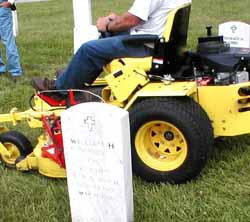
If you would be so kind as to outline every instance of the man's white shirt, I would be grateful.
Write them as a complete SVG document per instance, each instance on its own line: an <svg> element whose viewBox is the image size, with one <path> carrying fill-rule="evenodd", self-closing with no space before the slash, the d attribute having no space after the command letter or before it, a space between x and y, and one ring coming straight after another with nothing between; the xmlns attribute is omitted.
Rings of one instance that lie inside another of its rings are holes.
<svg viewBox="0 0 250 222"><path fill-rule="evenodd" d="M15 0L8 0L8 1L10 4L14 4L15 2Z"/></svg>
<svg viewBox="0 0 250 222"><path fill-rule="evenodd" d="M161 37L163 34L165 26L165 24L167 20L168 13L172 10L182 5L189 3L193 0L135 0L132 6L129 10L128 12L138 17L142 20L143 20L143 23L131 29L131 33L132 35L139 34L148 34L157 35Z"/></svg>

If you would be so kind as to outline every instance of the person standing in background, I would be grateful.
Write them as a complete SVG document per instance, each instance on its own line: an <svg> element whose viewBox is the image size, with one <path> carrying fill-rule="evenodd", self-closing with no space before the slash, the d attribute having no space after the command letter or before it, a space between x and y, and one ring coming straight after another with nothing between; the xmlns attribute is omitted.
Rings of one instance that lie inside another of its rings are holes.
<svg viewBox="0 0 250 222"><path fill-rule="evenodd" d="M13 28L12 13L11 8L13 8L15 1L16 0L0 0L0 38L6 50L6 67L5 65L2 58L0 52L0 74L4 74L5 72L9 72L13 78L14 78L18 77L22 75L22 70L20 62L20 59L13 32Z"/></svg>

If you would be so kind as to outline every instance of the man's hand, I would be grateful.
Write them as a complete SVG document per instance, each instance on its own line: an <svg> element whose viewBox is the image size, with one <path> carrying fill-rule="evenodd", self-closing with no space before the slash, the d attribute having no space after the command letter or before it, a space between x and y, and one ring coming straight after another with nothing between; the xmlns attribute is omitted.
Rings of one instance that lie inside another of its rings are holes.
<svg viewBox="0 0 250 222"><path fill-rule="evenodd" d="M114 13L111 13L109 16L105 17L100 17L97 21L96 26L99 32L106 32L107 30L107 24L108 26L108 31L117 32L125 31L129 31L131 28L136 26L142 23L143 21L138 17L128 12L126 12L120 16Z"/></svg>
<svg viewBox="0 0 250 222"><path fill-rule="evenodd" d="M108 15L108 18L111 20L115 20L118 16L116 13L112 12L112 13Z"/></svg>
<svg viewBox="0 0 250 222"><path fill-rule="evenodd" d="M6 8L10 8L11 7L11 3L6 1L5 1L1 3L0 6Z"/></svg>
<svg viewBox="0 0 250 222"><path fill-rule="evenodd" d="M102 17L98 18L98 19L96 23L96 26L98 30L99 31L103 32L107 31L106 29L107 25L110 21L109 17Z"/></svg>

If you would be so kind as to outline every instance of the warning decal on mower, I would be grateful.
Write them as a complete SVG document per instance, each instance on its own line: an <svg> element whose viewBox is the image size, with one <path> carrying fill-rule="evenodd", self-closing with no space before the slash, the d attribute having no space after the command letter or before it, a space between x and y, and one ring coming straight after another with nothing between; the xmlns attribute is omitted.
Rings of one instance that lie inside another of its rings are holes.
<svg viewBox="0 0 250 222"><path fill-rule="evenodd" d="M161 64L161 66L164 62L164 60L159 58L154 58L153 61L153 63L157 64Z"/></svg>

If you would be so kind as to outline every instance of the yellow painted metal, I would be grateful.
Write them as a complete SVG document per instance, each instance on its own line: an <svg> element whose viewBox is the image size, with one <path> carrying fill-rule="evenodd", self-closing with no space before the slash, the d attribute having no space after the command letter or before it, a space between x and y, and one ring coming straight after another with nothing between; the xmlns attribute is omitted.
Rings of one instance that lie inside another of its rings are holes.
<svg viewBox="0 0 250 222"><path fill-rule="evenodd" d="M102 97L105 102L119 107L123 108L125 104L124 102L118 102L116 99L109 86L105 87L102 91Z"/></svg>
<svg viewBox="0 0 250 222"><path fill-rule="evenodd" d="M163 83L165 82L158 83L160 82L156 83L151 82L146 85L135 93L133 96L125 106L124 109L128 110L136 100L137 99L141 97L176 97L176 96L180 97L185 96L189 96L193 98L195 100L197 100L197 87L196 82L193 82L189 81L191 82L171 82Z"/></svg>
<svg viewBox="0 0 250 222"><path fill-rule="evenodd" d="M131 66L127 65L126 65L122 67L122 69L117 72L111 74L106 77L106 80L113 94L113 95L119 103L123 102L128 99L128 98L138 87L142 87L143 86L150 81L147 75L144 70L135 68Z"/></svg>
<svg viewBox="0 0 250 222"><path fill-rule="evenodd" d="M15 108L11 109L10 113L6 114L0 114L0 121L1 123L8 122L12 122L14 126L18 123L23 120L27 121L29 127L34 128L42 128L43 126L41 121L41 117L44 115L50 116L48 115L54 114L58 116L60 116L61 112L65 110L65 107L52 107L41 99L40 97L36 96L35 95L34 100L35 104L34 105L35 110L31 109L29 109L23 112L18 112L17 108ZM4 127L1 127L2 131L8 130Z"/></svg>
<svg viewBox="0 0 250 222"><path fill-rule="evenodd" d="M4 146L4 144L0 142L0 157L9 158L10 158L11 154L8 149Z"/></svg>
<svg viewBox="0 0 250 222"><path fill-rule="evenodd" d="M45 143L47 140L47 136L43 134L38 138L38 142L33 152L29 155L23 160L16 164L16 168L21 171L37 170L43 175L54 178L65 178L66 176L66 170L58 165L57 163L48 158L46 158L42 157L42 148Z"/></svg>
<svg viewBox="0 0 250 222"><path fill-rule="evenodd" d="M21 155L19 150L17 146L15 144L8 142L4 142L6 143L0 143L0 150L1 158L3 162L9 165L15 165L15 162L17 158Z"/></svg>
<svg viewBox="0 0 250 222"><path fill-rule="evenodd" d="M66 170L58 165L58 164L47 158L32 156L34 155L29 155L23 160L16 164L16 166L17 170L21 171L38 170L39 173L45 176L53 178L66 178Z"/></svg>
<svg viewBox="0 0 250 222"><path fill-rule="evenodd" d="M47 144L48 138L49 137L45 134L41 134L38 138L38 142L35 147L33 151L33 154L37 157L41 157L42 155L42 147L43 147L46 142Z"/></svg>
<svg viewBox="0 0 250 222"><path fill-rule="evenodd" d="M180 167L186 159L188 151L188 146L184 136L180 130L170 123L163 121L150 121L142 126L138 131L136 135L135 141L135 145L137 153L142 161L148 166L153 169L160 171L169 171L174 170Z"/></svg>
<svg viewBox="0 0 250 222"><path fill-rule="evenodd" d="M36 170L40 167L39 166L38 158L41 158L42 153L41 149L47 140L47 136L44 134L43 134L38 137L38 142L32 153L30 154L23 160L18 163L17 162L16 168L21 171L28 171L34 169L32 170Z"/></svg>
<svg viewBox="0 0 250 222"><path fill-rule="evenodd" d="M4 126L0 126L0 133L6 132L10 130L8 128Z"/></svg>
<svg viewBox="0 0 250 222"><path fill-rule="evenodd" d="M100 77L96 79L92 85L94 86L98 86L107 85L107 83L105 79Z"/></svg>
<svg viewBox="0 0 250 222"><path fill-rule="evenodd" d="M42 116L49 116L53 114L60 116L61 112L65 110L65 106L52 107L38 96L34 96L34 109L29 109L23 112L18 112L17 108L13 108L8 114L0 114L0 122L12 122L13 126L23 120L26 121L31 128L39 128L43 127L41 119ZM42 157L41 149L48 138L44 135L41 135L38 139L38 143L33 152L29 155L23 160L16 164L16 168L22 171L26 171L34 169L39 171L40 173L49 177L61 178L65 178L66 174L65 169L60 167L57 163L47 158ZM10 165L15 165L15 161L20 155L18 148L14 144L8 143L0 143L0 153L2 160L6 163ZM8 131L7 127L1 126L0 128L0 132Z"/></svg>
<svg viewBox="0 0 250 222"><path fill-rule="evenodd" d="M14 110L13 108L9 114L0 114L0 121L1 123L8 122L12 122L14 126L19 122L23 120L26 120L28 124L31 128L40 128L42 127L41 116L45 114L44 112L37 112L31 109L28 110L23 112L18 112L15 108L15 112L12 111Z"/></svg>
<svg viewBox="0 0 250 222"><path fill-rule="evenodd" d="M250 95L243 95L245 94L240 92L245 88L250 88L250 82L245 83L237 84L226 86L206 86L198 88L198 95L199 103L207 113L212 123L214 129L214 133L215 137L222 136L233 136L250 133Z"/></svg>
<svg viewBox="0 0 250 222"><path fill-rule="evenodd" d="M66 173L65 169L61 167L55 162L48 158L46 158L42 157L42 148L47 141L48 139L47 135L43 134L38 138L38 142L33 152L34 154L37 158L37 164L38 164L37 168L39 172L40 173L48 177L59 178L64 178L66 177Z"/></svg>
<svg viewBox="0 0 250 222"><path fill-rule="evenodd" d="M58 164L48 158L40 157L34 155L34 153L30 154L32 155L29 155L23 160L16 164L16 166L17 170L21 171L38 170L39 173L45 176L55 178L66 178L66 170L58 165Z"/></svg>
<svg viewBox="0 0 250 222"><path fill-rule="evenodd" d="M35 153L32 153L27 156L27 157L16 164L16 169L20 171L22 171L37 170L38 168L38 158L33 154Z"/></svg>
<svg viewBox="0 0 250 222"><path fill-rule="evenodd" d="M138 68L143 70L146 72L150 70L152 65L152 57L146 57L144 58L128 58L118 59L114 60L103 68L104 70L107 74L115 72L118 70L120 70L124 67L124 63L126 65L132 66L134 68Z"/></svg>
<svg viewBox="0 0 250 222"><path fill-rule="evenodd" d="M38 96L34 96L34 109L29 109L23 112L18 112L17 108L13 108L8 114L0 114L0 122L12 122L13 126L23 120L26 121L31 128L39 128L43 127L41 119L42 115L47 116L54 114L60 116L61 112L66 108L62 106L56 107L52 107L44 101ZM38 143L34 151L23 160L16 164L17 169L23 171L35 169L39 171L42 174L51 177L57 177L62 178L66 177L65 169L61 168L58 164L47 158L43 158L41 155L41 148L46 141L47 137L43 135L38 138ZM8 143L0 143L0 153L2 160L6 163L10 165L15 165L15 161L20 155L18 148L14 144ZM0 128L0 132L8 131L7 127L1 126Z"/></svg>
<svg viewBox="0 0 250 222"><path fill-rule="evenodd" d="M40 158L38 159L39 165L38 170L40 174L44 175L48 177L57 178L66 178L66 170L58 165L58 164L51 160L47 158Z"/></svg>
<svg viewBox="0 0 250 222"><path fill-rule="evenodd" d="M180 9L185 8L191 6L191 3L188 3L176 8L169 13L167 19L167 21L165 25L165 28L163 36L165 40L165 42L169 42L174 21L175 16Z"/></svg>

